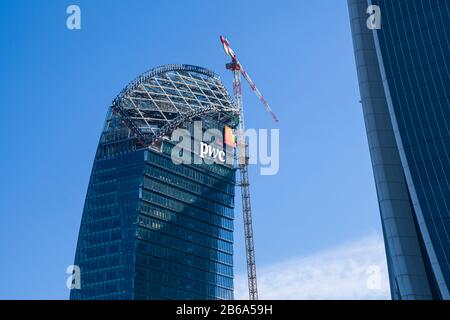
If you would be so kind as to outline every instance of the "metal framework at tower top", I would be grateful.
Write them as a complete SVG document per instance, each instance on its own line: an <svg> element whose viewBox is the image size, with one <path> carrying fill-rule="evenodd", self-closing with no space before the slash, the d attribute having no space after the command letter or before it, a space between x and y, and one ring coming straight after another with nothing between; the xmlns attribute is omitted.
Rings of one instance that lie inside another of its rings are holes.
<svg viewBox="0 0 450 320"><path fill-rule="evenodd" d="M142 74L126 86L114 100L107 118L101 139L102 145L115 145L119 136L123 136L125 140L131 137L136 140L136 147L147 147L159 142L177 128L196 119L201 119L205 117L209 117L219 120L224 123L234 123L234 119L238 117L238 110L218 76L210 70L196 66L172 64L152 69Z"/></svg>
<svg viewBox="0 0 450 320"><path fill-rule="evenodd" d="M245 245L246 249L246 257L248 278L249 300L258 300L257 279L253 229L252 212L250 194L250 187L248 171L248 162L249 158L248 149L245 140L244 134L245 128L243 104L242 97L241 74L248 82L252 90L263 104L266 109L271 115L274 121L278 122L277 117L248 74L242 66L233 50L232 50L228 41L224 36L220 36L220 40L223 46L225 53L231 58L231 62L226 64L226 68L233 72L233 89L235 100L239 114L238 150L238 165L240 173L240 183L242 199Z"/></svg>

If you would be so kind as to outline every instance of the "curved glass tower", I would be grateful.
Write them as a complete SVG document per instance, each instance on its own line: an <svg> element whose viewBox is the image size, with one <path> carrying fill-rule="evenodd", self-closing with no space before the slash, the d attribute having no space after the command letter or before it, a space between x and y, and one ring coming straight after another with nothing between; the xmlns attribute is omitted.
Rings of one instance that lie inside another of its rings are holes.
<svg viewBox="0 0 450 320"><path fill-rule="evenodd" d="M361 97L383 228L392 295L392 299L450 299L450 78L450 0L348 0ZM381 18L380 28L373 28L375 20ZM379 8L379 16L374 15Z"/></svg>
<svg viewBox="0 0 450 320"><path fill-rule="evenodd" d="M226 126L232 127L236 126L237 111L230 97L218 77L210 71L200 67L185 65L167 65L146 72L133 81L120 93L109 109L100 139L91 174L82 217L74 265L80 268L81 289L72 289L70 299L233 299L233 219L235 176L233 166L225 163L201 164L175 164L171 158L173 143L168 138L174 129L183 128L192 133L194 121L201 121L202 127L222 129Z"/></svg>

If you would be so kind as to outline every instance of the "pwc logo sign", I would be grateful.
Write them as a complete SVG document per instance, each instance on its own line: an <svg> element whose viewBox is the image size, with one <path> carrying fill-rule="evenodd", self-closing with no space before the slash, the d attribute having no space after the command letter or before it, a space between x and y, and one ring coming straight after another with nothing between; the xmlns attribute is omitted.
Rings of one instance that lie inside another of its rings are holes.
<svg viewBox="0 0 450 320"><path fill-rule="evenodd" d="M240 155L247 149L248 156L238 156L236 160L237 164L242 164L245 162L250 165L260 165L260 171L261 175L274 175L278 173L279 169L279 129L271 129L269 138L267 129L248 129L237 134L241 139L242 142L248 142L246 147L244 143L236 143L236 136L232 128L226 127L222 130L212 128L203 130L201 121L195 121L193 128L193 136L187 129L179 128L172 132L171 141L174 145L171 151L171 158L173 163L177 165L182 164L212 164L217 163L222 164L233 165L235 161L235 153L236 149Z"/></svg>
<svg viewBox="0 0 450 320"><path fill-rule="evenodd" d="M225 152L222 150L205 143L206 142L200 142L200 152L199 156L202 158L206 158L204 157L206 156L214 160L218 160L223 163L225 162Z"/></svg>
<svg viewBox="0 0 450 320"><path fill-rule="evenodd" d="M219 148L208 144L204 142L200 142L200 149L199 156L202 158L208 157L214 160L218 160L223 163L227 162L226 161L226 154L223 147ZM230 147L234 149L236 145L236 138L231 128L225 125L224 130L224 136L223 143L225 144L225 148Z"/></svg>
<svg viewBox="0 0 450 320"><path fill-rule="evenodd" d="M195 121L193 129L193 137L188 130L180 128L176 129L172 134L171 140L176 143L171 152L171 156L173 164L211 164L216 163L232 165L234 161L234 148L230 146L234 140L234 136L232 132L228 132L228 139L232 139L226 142L223 136L224 131L213 128L203 130L201 121ZM227 131L232 129L228 128Z"/></svg>

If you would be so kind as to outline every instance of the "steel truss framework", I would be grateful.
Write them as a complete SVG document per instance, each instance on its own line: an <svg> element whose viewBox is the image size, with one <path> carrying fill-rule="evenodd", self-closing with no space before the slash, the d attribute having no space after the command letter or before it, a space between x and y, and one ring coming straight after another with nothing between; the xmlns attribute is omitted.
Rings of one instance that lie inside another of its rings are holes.
<svg viewBox="0 0 450 320"><path fill-rule="evenodd" d="M197 118L208 117L225 122L238 117L238 109L217 75L210 70L196 66L171 64L152 69L139 76L123 89L113 102L107 117L102 137L102 143L106 144L134 138L138 147L142 147L151 145L168 135L174 130Z"/></svg>

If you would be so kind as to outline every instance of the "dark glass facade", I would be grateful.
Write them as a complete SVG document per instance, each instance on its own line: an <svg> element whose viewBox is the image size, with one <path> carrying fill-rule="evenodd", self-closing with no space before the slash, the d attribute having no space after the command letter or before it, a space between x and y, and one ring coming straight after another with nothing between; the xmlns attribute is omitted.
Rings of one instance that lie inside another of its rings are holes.
<svg viewBox="0 0 450 320"><path fill-rule="evenodd" d="M81 289L72 289L70 299L233 299L233 235L235 171L232 165L218 163L210 164L175 164L171 158L171 151L175 144L168 139L154 147L142 147L121 118L113 113L110 109L96 154L85 202L74 264L81 268ZM198 77L198 81L210 81L210 75L187 72L183 65L168 72L159 70L143 77L142 89L155 79L169 77L175 82L181 76ZM224 123L210 117L207 127L223 128ZM191 122L179 124L190 131ZM181 91L189 89L186 84L174 89ZM154 94L149 96L156 100Z"/></svg>
<svg viewBox="0 0 450 320"><path fill-rule="evenodd" d="M386 247L392 295L393 299L450 299L450 75L450 0L348 0L362 102L379 201ZM368 30L366 23L369 16L366 12L369 5L379 6L381 15L381 29Z"/></svg>

